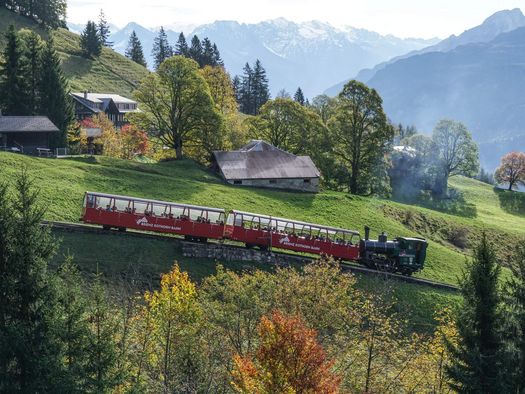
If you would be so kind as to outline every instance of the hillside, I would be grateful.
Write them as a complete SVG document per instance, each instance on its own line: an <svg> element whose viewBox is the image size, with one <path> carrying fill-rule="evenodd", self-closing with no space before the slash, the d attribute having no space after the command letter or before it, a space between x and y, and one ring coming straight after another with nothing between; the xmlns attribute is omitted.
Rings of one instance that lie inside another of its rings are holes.
<svg viewBox="0 0 525 394"><path fill-rule="evenodd" d="M465 263L466 246L470 245L478 239L482 231L486 230L497 245L500 258L505 259L512 245L525 237L525 221L523 200L509 200L516 195L493 191L492 187L470 179L456 178L451 181L451 185L462 193L464 198L440 210L407 205L382 199L358 197L339 192L325 191L317 195L237 187L224 184L218 177L190 161L149 164L144 164L99 157L95 159L50 160L0 153L0 181L12 179L21 166L28 168L41 192L42 203L47 207L47 219L77 222L81 209L83 193L88 190L204 205L252 211L352 229L362 230L365 225L369 225L375 233L385 230L392 237L403 235L422 235L431 240L425 269L417 275L428 278L455 284Z"/></svg>
<svg viewBox="0 0 525 394"><path fill-rule="evenodd" d="M129 97L140 81L147 75L148 71L143 67L133 62L109 48L104 48L100 57L94 60L85 59L80 55L79 36L64 29L59 29L51 33L55 42L55 46L62 60L63 69L73 91L79 91L88 90L94 92L107 92L121 94ZM14 14L3 8L0 8L0 48L4 47L4 34L10 25L14 24L17 29L25 28L33 30L47 40L50 35L29 19Z"/></svg>

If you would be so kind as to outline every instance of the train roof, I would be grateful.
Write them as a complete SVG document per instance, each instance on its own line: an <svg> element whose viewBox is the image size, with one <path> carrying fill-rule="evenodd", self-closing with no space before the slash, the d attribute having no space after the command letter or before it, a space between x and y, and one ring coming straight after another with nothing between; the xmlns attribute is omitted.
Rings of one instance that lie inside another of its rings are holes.
<svg viewBox="0 0 525 394"><path fill-rule="evenodd" d="M145 203L150 203L173 206L190 208L191 209L199 209L214 212L223 213L227 212L223 209L210 207L191 205L190 204L178 203L169 202L157 200L140 198L136 197L109 194L103 193L86 191L85 195L86 194L95 195L95 196L111 198L116 198L120 199L127 200L137 201Z"/></svg>
<svg viewBox="0 0 525 394"><path fill-rule="evenodd" d="M321 229L324 229L336 232L340 231L343 232L350 233L356 235L361 235L358 231L339 228L335 227L327 226L295 220L290 219L271 216L253 213L242 211L234 210L230 212L245 215L249 215L266 219L279 221L309 226Z"/></svg>

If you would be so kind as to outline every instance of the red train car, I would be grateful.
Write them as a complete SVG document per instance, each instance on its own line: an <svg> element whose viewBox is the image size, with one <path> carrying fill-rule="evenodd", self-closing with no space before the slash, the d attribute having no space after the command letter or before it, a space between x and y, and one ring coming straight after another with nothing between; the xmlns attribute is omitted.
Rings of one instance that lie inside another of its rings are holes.
<svg viewBox="0 0 525 394"><path fill-rule="evenodd" d="M354 261L359 259L360 248L359 247L360 237L359 232L286 219L232 210L228 216L225 229L225 238L244 243L248 246L258 246L264 248L276 248L308 253L323 254L346 260Z"/></svg>
<svg viewBox="0 0 525 394"><path fill-rule="evenodd" d="M91 192L85 192L84 205L81 220L86 223L102 225L106 229L114 228L123 230L127 228L150 231L183 235L188 239L203 241L209 238L222 239L224 235L225 211L221 209L181 204L123 196Z"/></svg>

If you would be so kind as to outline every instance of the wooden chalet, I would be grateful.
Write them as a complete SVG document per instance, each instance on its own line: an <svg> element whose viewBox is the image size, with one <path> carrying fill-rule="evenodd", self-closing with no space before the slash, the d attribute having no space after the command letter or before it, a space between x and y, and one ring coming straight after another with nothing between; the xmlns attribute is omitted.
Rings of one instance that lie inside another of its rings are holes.
<svg viewBox="0 0 525 394"><path fill-rule="evenodd" d="M115 126L119 128L127 123L125 116L129 113L139 111L137 102L122 96L115 94L82 92L84 93L72 93L71 95L74 101L76 117L79 121L93 116L99 113L105 113L109 119L113 122Z"/></svg>
<svg viewBox="0 0 525 394"><path fill-rule="evenodd" d="M51 152L51 141L53 136L59 133L59 129L45 116L4 116L0 115L0 150L29 154L49 155Z"/></svg>

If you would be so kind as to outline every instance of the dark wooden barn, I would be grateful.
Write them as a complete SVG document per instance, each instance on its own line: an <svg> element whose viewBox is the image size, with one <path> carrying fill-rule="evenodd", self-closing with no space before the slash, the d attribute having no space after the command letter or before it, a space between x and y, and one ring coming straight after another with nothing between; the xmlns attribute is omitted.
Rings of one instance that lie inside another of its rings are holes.
<svg viewBox="0 0 525 394"><path fill-rule="evenodd" d="M27 154L38 154L51 148L51 140L54 134L58 134L59 130L46 116L0 116L0 150L24 153Z"/></svg>

